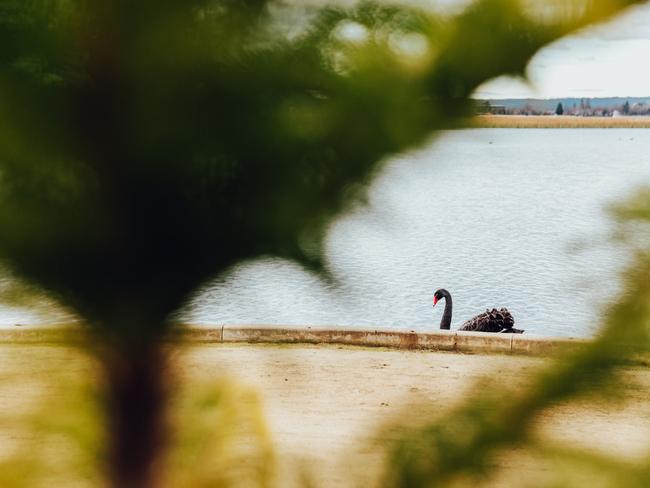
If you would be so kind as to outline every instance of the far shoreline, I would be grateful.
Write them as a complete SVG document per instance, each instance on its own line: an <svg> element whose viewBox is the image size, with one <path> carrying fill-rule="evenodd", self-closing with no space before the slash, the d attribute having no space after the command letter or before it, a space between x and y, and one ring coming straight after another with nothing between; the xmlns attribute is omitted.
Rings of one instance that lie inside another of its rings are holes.
<svg viewBox="0 0 650 488"><path fill-rule="evenodd" d="M473 128L568 128L650 128L650 116L593 117L544 115L538 116L516 115L478 115L472 118L468 122L468 127Z"/></svg>

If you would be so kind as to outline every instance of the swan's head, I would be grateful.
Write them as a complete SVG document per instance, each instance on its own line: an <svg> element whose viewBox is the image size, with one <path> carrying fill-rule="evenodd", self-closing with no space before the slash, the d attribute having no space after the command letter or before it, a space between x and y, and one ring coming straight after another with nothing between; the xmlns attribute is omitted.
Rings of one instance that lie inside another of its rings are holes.
<svg viewBox="0 0 650 488"><path fill-rule="evenodd" d="M445 297L446 290L442 289L438 289L434 294L433 299L433 304L434 308L435 306L440 299Z"/></svg>

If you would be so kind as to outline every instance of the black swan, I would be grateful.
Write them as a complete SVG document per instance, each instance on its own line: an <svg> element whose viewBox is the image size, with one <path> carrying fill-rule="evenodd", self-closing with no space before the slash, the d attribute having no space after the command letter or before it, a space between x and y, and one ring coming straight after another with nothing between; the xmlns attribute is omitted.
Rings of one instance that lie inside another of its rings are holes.
<svg viewBox="0 0 650 488"><path fill-rule="evenodd" d="M525 331L514 328L514 319L510 313L506 308L497 309L493 308L484 312L465 322L459 329L462 331L471 331L503 333L522 333ZM439 289L434 293L433 302L434 307L441 298L445 298L445 309L440 324L440 329L450 329L452 313L452 302L451 295L446 289Z"/></svg>

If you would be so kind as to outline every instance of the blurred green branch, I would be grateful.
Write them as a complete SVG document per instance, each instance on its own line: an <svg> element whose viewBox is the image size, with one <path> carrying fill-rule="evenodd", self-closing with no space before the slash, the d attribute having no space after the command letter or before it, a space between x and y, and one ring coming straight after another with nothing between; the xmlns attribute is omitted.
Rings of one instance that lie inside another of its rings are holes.
<svg viewBox="0 0 650 488"><path fill-rule="evenodd" d="M588 483L604 487L617 487L634 488L647 486L650 476L650 464L646 465L622 460L615 457L577 449L572 449L556 444L539 444L531 443L526 446L532 449L535 454L541 456L543 460L555 468L550 475L550 480L530 480L527 485L533 487L537 486L572 487L584 486Z"/></svg>

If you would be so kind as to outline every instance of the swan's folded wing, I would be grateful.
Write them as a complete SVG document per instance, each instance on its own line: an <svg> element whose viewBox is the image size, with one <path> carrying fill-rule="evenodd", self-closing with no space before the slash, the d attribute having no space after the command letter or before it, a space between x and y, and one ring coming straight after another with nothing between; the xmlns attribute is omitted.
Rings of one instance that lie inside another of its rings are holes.
<svg viewBox="0 0 650 488"><path fill-rule="evenodd" d="M464 331L498 332L506 331L511 332L516 332L516 330L512 329L514 325L514 318L507 309L503 308L499 310L493 308L492 310L487 310L483 313L478 315L464 323L459 330Z"/></svg>

